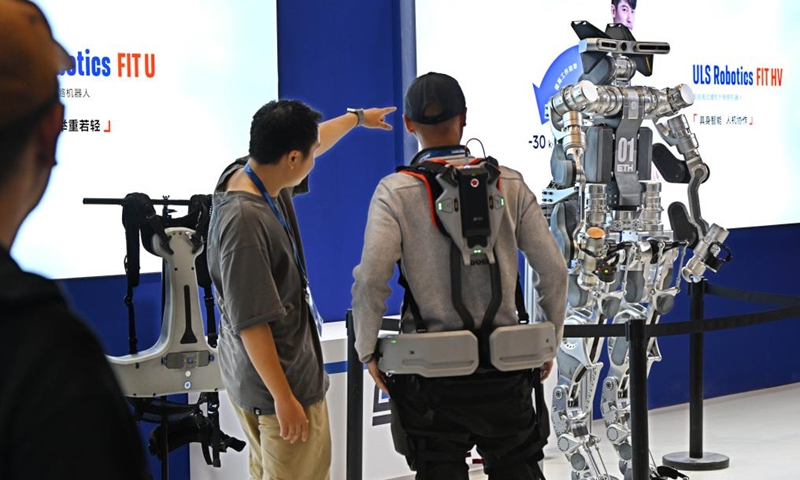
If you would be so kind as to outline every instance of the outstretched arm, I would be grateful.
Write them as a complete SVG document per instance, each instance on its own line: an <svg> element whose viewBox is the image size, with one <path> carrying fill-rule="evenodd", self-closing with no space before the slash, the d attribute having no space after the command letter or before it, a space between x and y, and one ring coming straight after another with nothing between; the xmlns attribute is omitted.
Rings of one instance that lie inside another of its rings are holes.
<svg viewBox="0 0 800 480"><path fill-rule="evenodd" d="M320 145L316 151L316 156L321 155L334 145L358 124L358 115L351 113L347 113L337 117L323 122L319 125ZM392 130L392 126L385 121L385 116L395 111L397 107L386 107L382 108L372 108L363 110L364 118L362 126L369 128L378 128L386 130Z"/></svg>

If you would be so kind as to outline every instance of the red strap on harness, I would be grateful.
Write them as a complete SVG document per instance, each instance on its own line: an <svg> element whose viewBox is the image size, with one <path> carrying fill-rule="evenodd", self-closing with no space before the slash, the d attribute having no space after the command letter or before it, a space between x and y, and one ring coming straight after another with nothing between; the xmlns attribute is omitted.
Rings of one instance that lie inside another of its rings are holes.
<svg viewBox="0 0 800 480"><path fill-rule="evenodd" d="M422 174L405 170L400 172L406 174L413 176L423 181L427 191L429 199L431 218L434 226L437 226L434 205L434 201L430 185L426 176Z"/></svg>
<svg viewBox="0 0 800 480"><path fill-rule="evenodd" d="M423 181L427 191L429 200L432 224L438 228L438 224L436 220L435 201L433 197L432 191L427 175L409 170L401 170L398 172L413 176ZM447 160L435 158L437 159L427 159L426 162L431 162L444 165L448 164ZM485 158L475 158L467 164L471 165L475 165L485 160ZM500 191L500 177L497 177L497 187Z"/></svg>

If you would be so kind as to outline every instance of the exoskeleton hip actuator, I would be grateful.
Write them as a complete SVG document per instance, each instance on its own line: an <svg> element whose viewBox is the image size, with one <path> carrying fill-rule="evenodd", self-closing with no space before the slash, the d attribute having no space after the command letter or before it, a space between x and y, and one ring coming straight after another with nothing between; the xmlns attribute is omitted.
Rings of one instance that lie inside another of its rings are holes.
<svg viewBox="0 0 800 480"><path fill-rule="evenodd" d="M542 204L552 232L569 267L569 287L566 326L643 321L652 325L672 309L682 281L699 282L708 270L715 272L732 257L724 242L729 232L716 224L709 226L700 213L699 187L709 176L708 166L702 161L696 138L680 111L692 105L695 97L687 85L663 88L630 85L635 72L651 76L654 55L669 53L668 43L636 41L624 25L608 25L604 32L584 21L571 24L581 40L579 49L584 72L577 84L566 86L549 100L546 109L555 141L551 161L552 181L542 194ZM572 465L572 480L613 479L597 448L599 438L591 432L592 405L603 365L599 360L603 345L603 338L565 338L557 353L558 382L553 394L551 414L559 445ZM610 366L602 385L601 409L608 439L617 451L619 470L626 479L631 477L631 444L628 363L628 341L624 338L610 338L607 347ZM661 181L687 184L688 208L677 201L668 207L669 225L662 223ZM655 337L647 342L647 370L662 358ZM653 131L642 124L650 120L665 144L653 144ZM652 465L652 478L661 478L665 468ZM693 257L684 265L686 248L693 250ZM669 148L674 146L682 158L674 157Z"/></svg>

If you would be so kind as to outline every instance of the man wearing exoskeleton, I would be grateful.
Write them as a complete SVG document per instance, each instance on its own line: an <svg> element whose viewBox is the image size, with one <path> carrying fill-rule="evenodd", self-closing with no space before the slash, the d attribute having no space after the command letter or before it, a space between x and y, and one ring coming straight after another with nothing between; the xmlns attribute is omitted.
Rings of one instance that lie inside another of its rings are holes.
<svg viewBox="0 0 800 480"><path fill-rule="evenodd" d="M708 224L701 216L698 190L710 172L699 154L697 141L680 111L693 103L693 94L687 85L661 89L630 85L636 71L648 77L652 72L653 55L669 53L669 45L662 42L637 42L625 25L611 24L603 32L587 22L572 22L579 39L584 73L576 85L567 86L549 100L546 109L556 141L551 161L552 181L542 196L546 216L570 270L566 325L639 322L654 324L672 309L681 281L700 282L707 269L716 272L731 256L723 243L729 233L723 227ZM602 338L565 338L558 352L558 383L553 393L552 418L559 446L571 463L573 480L613 479L599 454L598 437L591 432L592 404L601 369ZM628 480L632 459L628 362L628 341L624 338L608 339L609 372L602 385L601 408L606 428L605 435L617 452L619 469ZM662 223L661 184L650 180L652 163L668 183L686 183L689 209L677 201L668 208L670 226ZM663 144L653 144L653 131L642 125L645 119L652 121L666 145L675 146L683 158L679 161ZM655 338L647 340L647 369L662 358ZM651 464L651 478L677 478L678 472ZM694 249L694 257L682 268L686 247Z"/></svg>
<svg viewBox="0 0 800 480"><path fill-rule="evenodd" d="M354 271L353 308L357 352L379 387L391 396L393 438L398 452L404 454L419 479L468 479L465 454L476 445L490 479L541 479L538 465L548 433L547 411L541 393L541 381L548 376L561 335L566 293L566 268L536 200L518 172L498 165L493 158L477 159L460 143L467 116L464 95L455 78L431 72L416 79L406 93L404 119L408 131L416 136L422 148L409 165L381 180L371 201L361 262ZM405 290L400 334L378 337L390 290L388 285L398 261ZM537 305L535 322L529 322L518 283L518 252L522 250L536 274ZM535 410L532 399L534 390L540 392Z"/></svg>

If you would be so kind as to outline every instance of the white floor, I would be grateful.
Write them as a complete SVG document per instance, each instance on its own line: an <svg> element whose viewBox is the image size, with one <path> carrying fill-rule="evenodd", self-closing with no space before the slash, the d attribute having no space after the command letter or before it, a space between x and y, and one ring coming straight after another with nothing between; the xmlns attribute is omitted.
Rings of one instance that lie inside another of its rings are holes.
<svg viewBox="0 0 800 480"><path fill-rule="evenodd" d="M682 471L692 480L800 480L800 383L787 386L706 400L704 404L704 428L703 443L704 451L725 455L730 458L730 466L726 469L711 471ZM650 444L651 452L659 465L664 454L689 451L689 412L688 403L683 405L651 410L649 416ZM545 449L544 472L548 480L569 480L571 468L552 440ZM620 477L615 454L608 441L603 441L600 447L608 471L612 476ZM474 472L471 479L486 479L485 475L480 472ZM595 424L594 432L603 432L602 420Z"/></svg>

